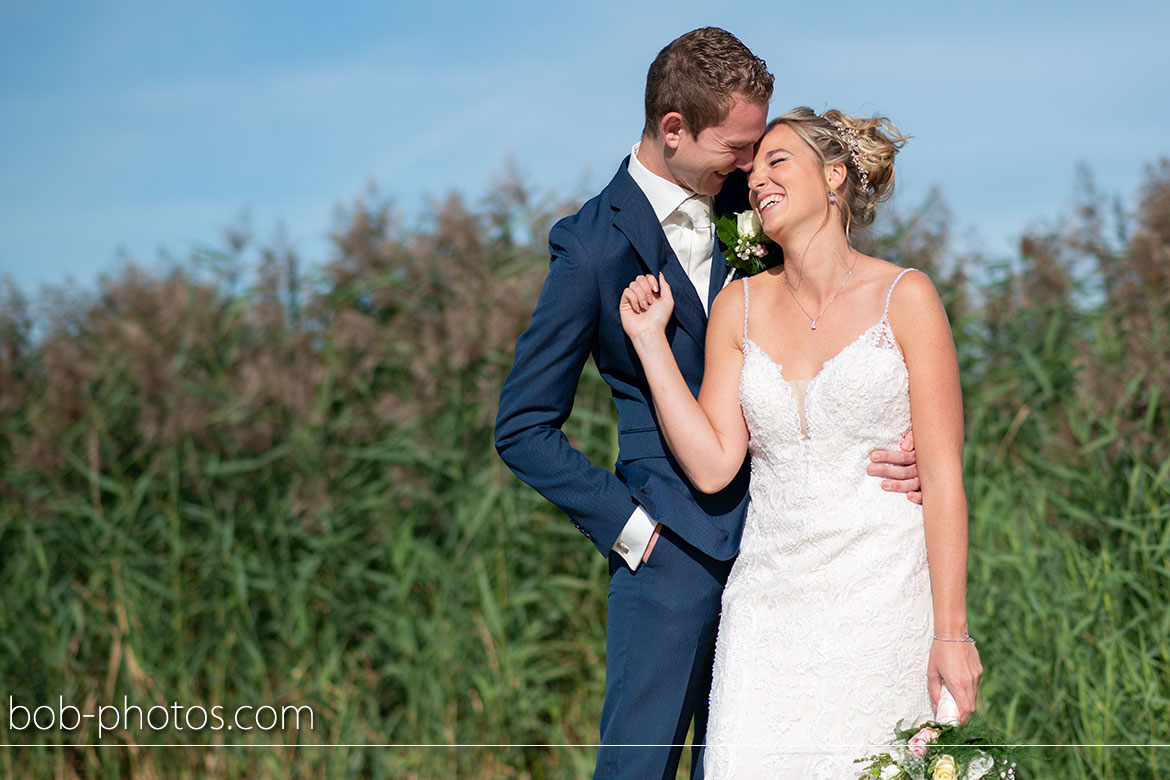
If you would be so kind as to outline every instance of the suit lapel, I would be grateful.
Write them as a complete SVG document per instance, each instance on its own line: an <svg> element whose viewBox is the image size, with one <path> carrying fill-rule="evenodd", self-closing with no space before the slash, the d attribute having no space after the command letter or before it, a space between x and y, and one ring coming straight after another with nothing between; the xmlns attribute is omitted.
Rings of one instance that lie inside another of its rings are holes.
<svg viewBox="0 0 1170 780"><path fill-rule="evenodd" d="M671 288L675 302L673 317L701 345L705 343L706 316L693 284L667 242L661 226L648 201L626 170L627 158L614 181L616 188L612 205L615 210L614 225L625 235L647 272L656 275L661 271Z"/></svg>
<svg viewBox="0 0 1170 780"><path fill-rule="evenodd" d="M716 297L723 287L727 277L728 265L724 255L722 242L716 238L714 242L708 298L708 312L713 304Z"/></svg>
<svg viewBox="0 0 1170 780"><path fill-rule="evenodd" d="M748 198L747 174L737 169L729 175L720 193L715 197L714 204L716 219L723 215L732 215L751 208ZM711 286L709 292L711 306L728 277L728 266L724 253L726 246L716 237L712 265ZM733 279L742 276L738 271Z"/></svg>

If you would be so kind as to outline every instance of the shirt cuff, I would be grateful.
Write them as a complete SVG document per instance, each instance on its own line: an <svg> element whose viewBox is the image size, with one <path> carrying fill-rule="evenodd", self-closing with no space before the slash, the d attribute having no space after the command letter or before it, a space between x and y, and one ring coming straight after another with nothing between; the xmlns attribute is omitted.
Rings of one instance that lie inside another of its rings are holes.
<svg viewBox="0 0 1170 780"><path fill-rule="evenodd" d="M634 510L618 538L611 549L624 559L631 570L636 570L641 563L645 552L657 523L639 506Z"/></svg>

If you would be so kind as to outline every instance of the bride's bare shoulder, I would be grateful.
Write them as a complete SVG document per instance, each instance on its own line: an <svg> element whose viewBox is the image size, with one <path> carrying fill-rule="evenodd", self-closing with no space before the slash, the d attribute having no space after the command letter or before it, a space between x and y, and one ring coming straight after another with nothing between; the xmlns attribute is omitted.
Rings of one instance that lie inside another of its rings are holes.
<svg viewBox="0 0 1170 780"><path fill-rule="evenodd" d="M723 288L716 296L712 311L716 306L725 307L737 302L741 308L744 297L744 280L737 279L726 284Z"/></svg>
<svg viewBox="0 0 1170 780"><path fill-rule="evenodd" d="M725 286L717 295L711 307L709 314L709 329L725 329L730 333L741 333L745 309L745 301L744 280L735 280Z"/></svg>
<svg viewBox="0 0 1170 780"><path fill-rule="evenodd" d="M893 288L889 291L888 320L895 337L904 350L912 342L922 341L931 342L937 341L951 343L951 337L949 319L940 295L933 282L927 274L916 269L898 269L891 280Z"/></svg>
<svg viewBox="0 0 1170 780"><path fill-rule="evenodd" d="M890 310L892 315L896 306L900 308L904 306L916 307L929 302L941 300L939 294L931 278L923 271L916 269L905 269L895 266L895 272L891 275L890 282L893 287L890 293Z"/></svg>
<svg viewBox="0 0 1170 780"><path fill-rule="evenodd" d="M927 274L917 269L904 267L880 258L865 256L866 261L875 292L880 292L883 300L888 292L890 296L891 313L898 300L912 305L916 302L920 303L925 299L938 298L938 294L933 283Z"/></svg>

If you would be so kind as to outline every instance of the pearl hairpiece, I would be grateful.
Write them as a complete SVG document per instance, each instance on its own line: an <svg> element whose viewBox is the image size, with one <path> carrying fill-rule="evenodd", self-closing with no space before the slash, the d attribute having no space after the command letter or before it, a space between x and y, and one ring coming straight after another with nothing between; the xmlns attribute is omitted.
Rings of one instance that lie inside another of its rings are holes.
<svg viewBox="0 0 1170 780"><path fill-rule="evenodd" d="M858 142L858 131L838 120L833 123L839 131L843 140L848 145L853 164L859 175L863 191L868 194L869 188L868 173L861 163L861 157Z"/></svg>

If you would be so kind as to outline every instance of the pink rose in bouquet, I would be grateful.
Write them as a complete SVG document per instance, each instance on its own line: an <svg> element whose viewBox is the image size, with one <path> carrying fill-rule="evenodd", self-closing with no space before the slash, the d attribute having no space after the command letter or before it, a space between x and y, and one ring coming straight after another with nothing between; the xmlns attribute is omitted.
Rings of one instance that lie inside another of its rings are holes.
<svg viewBox="0 0 1170 780"><path fill-rule="evenodd" d="M929 743L933 742L938 738L938 733L935 729L924 727L908 740L907 747L911 753L920 758L924 757L927 752Z"/></svg>

